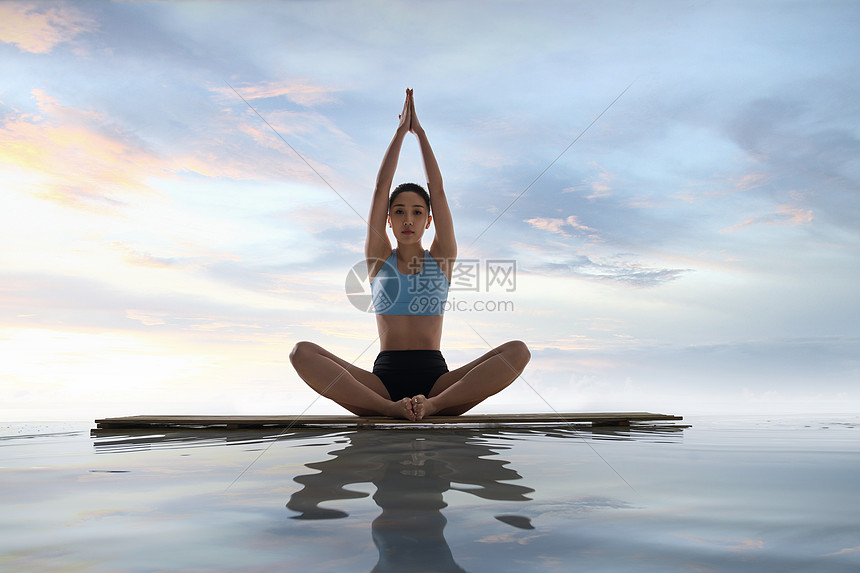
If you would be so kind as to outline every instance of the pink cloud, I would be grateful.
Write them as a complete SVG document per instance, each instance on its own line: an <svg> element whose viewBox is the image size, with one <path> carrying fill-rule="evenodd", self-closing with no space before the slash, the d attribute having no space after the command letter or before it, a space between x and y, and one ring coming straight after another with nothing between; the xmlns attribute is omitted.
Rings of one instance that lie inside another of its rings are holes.
<svg viewBox="0 0 860 573"><path fill-rule="evenodd" d="M768 180L768 175L765 173L751 173L745 175L734 181L734 188L738 191L746 191L764 185Z"/></svg>
<svg viewBox="0 0 860 573"><path fill-rule="evenodd" d="M0 128L0 163L5 163L38 174L41 182L33 193L58 204L98 211L110 210L122 204L122 195L130 193L150 192L144 182L146 178L167 172L165 162L138 144L105 127L109 122L99 113L62 106L57 100L41 90L32 90L41 114L36 115L19 113L7 118Z"/></svg>
<svg viewBox="0 0 860 573"><path fill-rule="evenodd" d="M94 30L97 26L94 20L73 7L62 4L44 3L23 4L2 2L0 6L0 41L16 45L22 51L41 54L49 53L56 45L70 40L82 33Z"/></svg>
<svg viewBox="0 0 860 573"><path fill-rule="evenodd" d="M599 172L597 176L590 182L592 192L586 197L589 199L603 198L611 195L613 188L611 183L614 177L609 171L595 164L592 164Z"/></svg>
<svg viewBox="0 0 860 573"><path fill-rule="evenodd" d="M524 221L530 224L534 228L567 237L571 236L569 231L575 231L582 235L587 235L590 240L600 240L596 230L579 222L578 216L571 215L566 218L554 218L536 217Z"/></svg>
<svg viewBox="0 0 860 573"><path fill-rule="evenodd" d="M831 557L838 556L851 555L856 553L860 553L860 546L856 546L858 547L846 548L835 552L822 555L822 557Z"/></svg>
<svg viewBox="0 0 860 573"><path fill-rule="evenodd" d="M736 231L753 225L760 224L775 226L789 225L794 226L808 225L812 223L814 219L814 214L812 210L804 209L787 205L780 205L775 212L756 217L752 217L730 227L722 229L721 232L727 233Z"/></svg>
<svg viewBox="0 0 860 573"><path fill-rule="evenodd" d="M222 117L221 131L202 140L183 143L178 153L170 150L154 151L149 143L135 135L107 113L67 106L45 91L34 89L31 94L37 105L36 113L13 112L0 119L0 166L6 165L34 176L27 192L60 205L101 213L111 213L126 204L129 196L154 193L149 181L160 178L176 178L185 171L209 177L225 177L233 179L258 179L275 176L316 182L316 175L253 116L240 122L228 114ZM268 119L282 135L302 138L322 130L330 137L348 138L328 119L315 112L273 112ZM246 138L235 138L237 132L270 149L271 155L261 156L258 149L248 147ZM324 164L316 167L328 180L335 179Z"/></svg>
<svg viewBox="0 0 860 573"><path fill-rule="evenodd" d="M234 86L236 90L247 100L261 99L266 98L284 97L297 104L309 107L334 101L333 93L338 90L312 84L304 80L281 80L265 82L256 85ZM215 91L232 99L236 96L228 85L222 88L216 88Z"/></svg>

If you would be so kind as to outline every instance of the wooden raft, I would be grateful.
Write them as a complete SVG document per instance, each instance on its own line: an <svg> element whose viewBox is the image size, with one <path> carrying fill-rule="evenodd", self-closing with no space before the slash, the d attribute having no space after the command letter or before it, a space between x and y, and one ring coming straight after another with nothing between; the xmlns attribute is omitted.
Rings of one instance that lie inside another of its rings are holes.
<svg viewBox="0 0 860 573"><path fill-rule="evenodd" d="M97 428L125 428L173 427L186 428L223 428L230 429L253 428L340 429L402 429L534 427L538 428L567 427L576 424L589 424L593 427L610 426L629 426L634 423L645 423L684 420L681 416L643 412L623 412L619 413L557 413L507 414L478 414L455 416L434 416L415 422L385 417L361 417L350 415L215 416L197 415L145 415L96 419Z"/></svg>

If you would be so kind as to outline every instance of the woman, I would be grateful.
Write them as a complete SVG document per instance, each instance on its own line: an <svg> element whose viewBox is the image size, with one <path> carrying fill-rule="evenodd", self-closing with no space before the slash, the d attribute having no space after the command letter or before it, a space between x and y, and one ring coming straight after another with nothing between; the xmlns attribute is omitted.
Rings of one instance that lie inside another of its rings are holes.
<svg viewBox="0 0 860 573"><path fill-rule="evenodd" d="M415 112L412 90L408 90L396 132L383 158L371 204L365 248L365 253L374 301L381 351L370 373L310 342L297 342L290 355L291 361L300 376L311 388L355 414L362 416L382 415L416 421L431 415L460 415L513 382L531 359L528 349L522 341L507 342L464 366L449 371L440 350L444 309L457 249L452 218L444 190L440 171L426 135ZM404 138L410 132L417 136L426 173L429 193L418 185L408 183L399 186L389 195ZM424 250L421 238L432 222L435 226L435 237L428 252ZM386 226L392 228L397 248L392 249Z"/></svg>

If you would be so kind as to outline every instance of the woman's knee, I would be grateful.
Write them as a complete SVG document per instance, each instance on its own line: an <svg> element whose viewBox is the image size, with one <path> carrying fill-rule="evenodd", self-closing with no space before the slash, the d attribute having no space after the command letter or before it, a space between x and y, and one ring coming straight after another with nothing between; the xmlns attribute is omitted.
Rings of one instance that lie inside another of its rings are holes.
<svg viewBox="0 0 860 573"><path fill-rule="evenodd" d="M305 341L301 341L296 343L290 353L289 358L291 362L294 366L302 362L312 354L316 353L318 346L311 342Z"/></svg>
<svg viewBox="0 0 860 573"><path fill-rule="evenodd" d="M520 340L508 341L503 346L503 351L506 355L507 358L513 365L521 370L524 369L530 360L531 356L530 352L526 344Z"/></svg>

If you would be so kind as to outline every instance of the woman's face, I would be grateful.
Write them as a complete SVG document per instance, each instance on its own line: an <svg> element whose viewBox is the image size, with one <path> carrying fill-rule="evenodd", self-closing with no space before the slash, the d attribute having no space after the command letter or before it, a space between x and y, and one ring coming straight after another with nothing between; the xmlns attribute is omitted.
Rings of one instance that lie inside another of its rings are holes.
<svg viewBox="0 0 860 573"><path fill-rule="evenodd" d="M432 217L428 213L428 207L424 200L419 194L410 191L406 191L397 195L390 208L389 217L389 224L393 231L398 242L407 243L420 242L424 232L430 225Z"/></svg>

